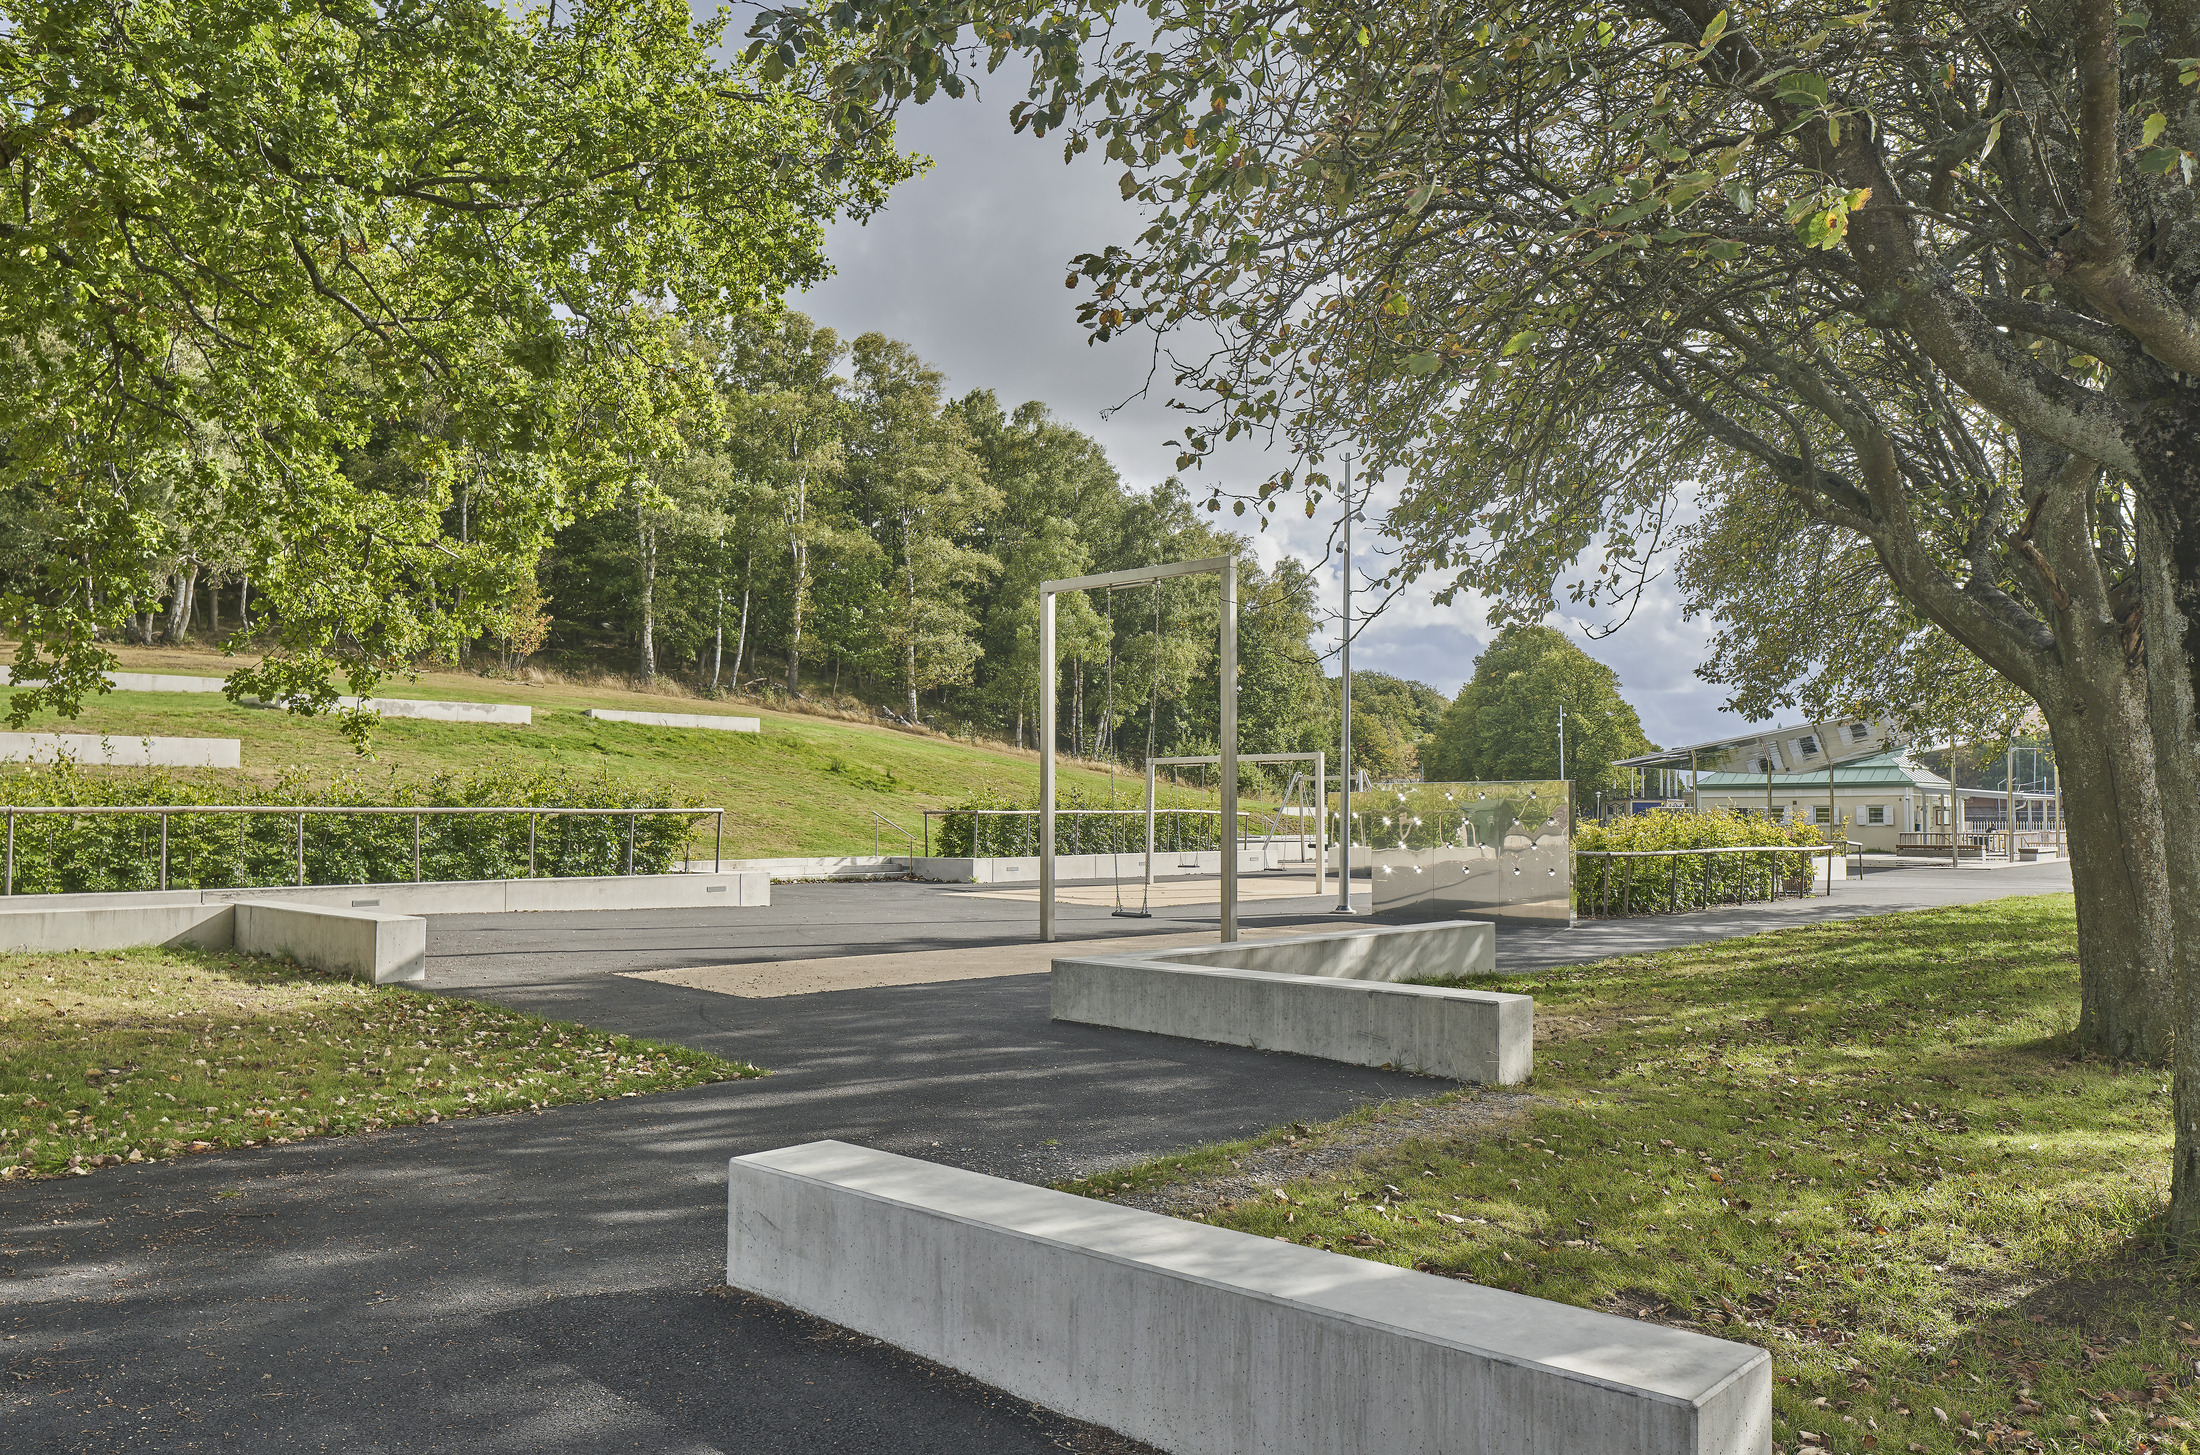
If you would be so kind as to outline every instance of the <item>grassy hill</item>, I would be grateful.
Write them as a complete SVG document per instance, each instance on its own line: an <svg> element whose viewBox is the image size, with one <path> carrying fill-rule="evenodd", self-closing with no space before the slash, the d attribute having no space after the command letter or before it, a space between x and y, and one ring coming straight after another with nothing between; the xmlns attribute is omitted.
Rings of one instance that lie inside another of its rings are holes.
<svg viewBox="0 0 2200 1455"><path fill-rule="evenodd" d="M84 732L123 737L174 735L240 739L245 776L269 782L287 768L325 779L339 774L412 776L515 759L586 772L604 771L634 786L665 790L677 801L726 809L726 857L870 853L876 813L923 839L922 812L990 791L1026 803L1037 793L1038 755L1008 746L950 740L936 734L631 690L617 685L513 681L451 671L386 683L384 696L524 703L534 709L532 726L512 727L386 719L375 729L372 761L357 757L332 723L278 711L234 706L218 695L113 692L88 703L78 720L39 713L30 730ZM586 718L587 707L758 716L764 725L760 735L655 728ZM121 649L123 670L219 677L239 662L208 649ZM1112 787L1107 771L1063 763L1060 782L1092 802L1107 802ZM1142 778L1126 770L1113 778L1114 799L1128 807L1141 801ZM881 829L879 843L888 853L901 849L900 837Z"/></svg>

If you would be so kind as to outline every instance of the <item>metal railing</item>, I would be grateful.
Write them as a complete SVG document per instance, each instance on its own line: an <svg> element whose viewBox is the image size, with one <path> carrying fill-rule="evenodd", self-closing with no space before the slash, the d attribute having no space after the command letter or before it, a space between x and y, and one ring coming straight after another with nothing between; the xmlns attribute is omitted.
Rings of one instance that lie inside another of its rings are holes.
<svg viewBox="0 0 2200 1455"><path fill-rule="evenodd" d="M295 885L307 884L307 818L312 817L412 817L411 882L421 883L423 818L495 816L528 817L528 878L536 877L538 837L542 818L625 817L624 873L634 873L636 823L641 816L683 815L693 819L714 816L714 870L722 862L723 808L713 807L669 808L588 808L541 806L298 806L209 804L205 805L38 805L5 807L5 868L0 877L0 894L14 895L19 817L158 816L159 826L157 889L167 890L170 877L170 824L174 818L212 816L295 818Z"/></svg>
<svg viewBox="0 0 2200 1455"><path fill-rule="evenodd" d="M1143 853L1146 814L1143 806L1105 809L1057 809L1057 853ZM932 821L964 817L1020 820L1016 858L1038 855L1039 809L924 809L926 857L931 857ZM1171 819L1171 831L1156 852L1182 852L1187 820L1220 819L1220 809L1156 808L1155 820ZM1086 847L1083 820L1120 818L1137 830L1131 839ZM1237 843L1242 849L1249 837L1247 820L1257 824L1265 816L1253 809L1239 809ZM982 848L975 821L972 830L972 851Z"/></svg>
<svg viewBox="0 0 2200 1455"><path fill-rule="evenodd" d="M1576 899L1581 912L1596 918L1679 912L1723 904L1815 896L1819 879L1816 870L1798 876L1782 873L1781 857L1827 858L1823 894L1832 894L1832 858L1848 858L1849 844L1835 845L1727 846L1653 850L1574 850ZM1641 877L1642 909L1635 908L1638 860L1666 860L1661 875ZM1586 860L1601 861L1597 875L1585 873Z"/></svg>
<svg viewBox="0 0 2200 1455"><path fill-rule="evenodd" d="M874 809L871 814L874 820L874 858L883 858L880 835L883 830L889 830L902 836L905 840L910 853L914 855L917 848L917 839L916 835L890 820L885 819L883 815Z"/></svg>

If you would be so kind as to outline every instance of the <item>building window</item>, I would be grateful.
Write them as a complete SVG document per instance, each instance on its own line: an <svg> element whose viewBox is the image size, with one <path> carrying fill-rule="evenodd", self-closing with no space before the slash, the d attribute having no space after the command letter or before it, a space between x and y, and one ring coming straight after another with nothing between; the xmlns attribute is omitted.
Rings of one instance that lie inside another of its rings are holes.
<svg viewBox="0 0 2200 1455"><path fill-rule="evenodd" d="M1799 748L1802 755L1809 756L1817 754L1819 750L1817 740L1814 736L1806 735L1799 739Z"/></svg>
<svg viewBox="0 0 2200 1455"><path fill-rule="evenodd" d="M1848 725L1848 731L1853 742L1861 742L1868 738L1870 731L1869 724L1862 722L1855 722Z"/></svg>
<svg viewBox="0 0 2200 1455"><path fill-rule="evenodd" d="M1833 820L1833 808L1829 805L1819 805L1814 808L1814 821L1820 825L1830 825Z"/></svg>
<svg viewBox="0 0 2200 1455"><path fill-rule="evenodd" d="M1871 805L1866 808L1866 820L1869 825L1884 825L1887 821L1887 808L1883 805Z"/></svg>
<svg viewBox="0 0 2200 1455"><path fill-rule="evenodd" d="M1756 760L1756 767L1755 771L1769 774L1774 770L1770 759L1762 757Z"/></svg>
<svg viewBox="0 0 2200 1455"><path fill-rule="evenodd" d="M1783 810L1779 805L1771 805L1766 810L1767 817L1774 822L1778 822L1782 820Z"/></svg>

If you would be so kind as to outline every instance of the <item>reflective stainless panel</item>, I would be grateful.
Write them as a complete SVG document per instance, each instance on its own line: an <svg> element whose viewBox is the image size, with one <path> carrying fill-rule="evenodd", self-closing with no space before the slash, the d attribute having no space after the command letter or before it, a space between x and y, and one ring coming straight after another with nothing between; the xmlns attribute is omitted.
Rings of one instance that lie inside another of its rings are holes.
<svg viewBox="0 0 2200 1455"><path fill-rule="evenodd" d="M1572 828L1566 783L1557 781L1398 784L1353 792L1351 835L1355 883L1363 873L1371 879L1374 913L1404 919L1480 918L1563 925L1572 923ZM1331 824L1339 824L1340 796L1330 796Z"/></svg>

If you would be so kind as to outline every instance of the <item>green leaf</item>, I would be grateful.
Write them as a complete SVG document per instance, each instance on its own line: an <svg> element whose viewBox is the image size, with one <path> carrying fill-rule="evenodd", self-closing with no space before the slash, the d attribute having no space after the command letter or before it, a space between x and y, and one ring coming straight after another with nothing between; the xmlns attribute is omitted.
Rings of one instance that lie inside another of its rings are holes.
<svg viewBox="0 0 2200 1455"><path fill-rule="evenodd" d="M1440 365L1436 355L1432 353L1416 353L1407 356L1400 364L1401 371L1409 375L1422 376L1434 373Z"/></svg>
<svg viewBox="0 0 2200 1455"><path fill-rule="evenodd" d="M1509 357L1517 353L1540 338L1540 333L1533 329L1526 329L1515 334L1506 341L1501 350L1501 357Z"/></svg>
<svg viewBox="0 0 2200 1455"><path fill-rule="evenodd" d="M1707 51L1715 45L1727 29L1729 17L1727 11L1722 9L1711 20L1702 34L1701 45Z"/></svg>
<svg viewBox="0 0 2200 1455"><path fill-rule="evenodd" d="M2160 112L2155 112L2148 116L2143 125L2141 140L2141 146L2151 146L2157 141L2166 129L2168 122L2167 116Z"/></svg>
<svg viewBox="0 0 2200 1455"><path fill-rule="evenodd" d="M1746 216L1756 212L1757 199L1753 189L1748 183L1740 181L1730 181L1725 188L1726 196L1731 206L1738 212Z"/></svg>

